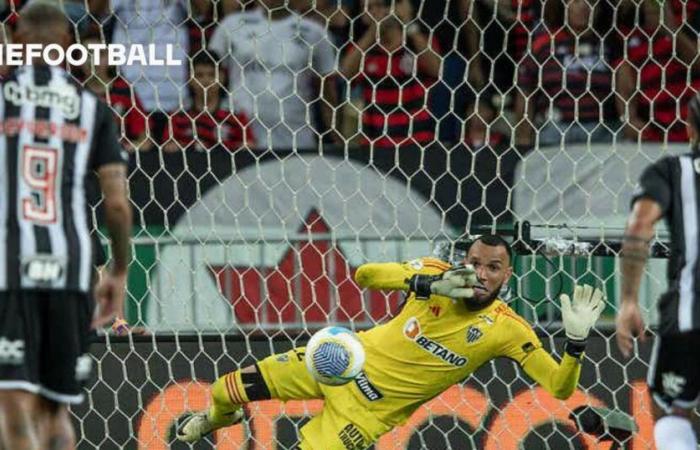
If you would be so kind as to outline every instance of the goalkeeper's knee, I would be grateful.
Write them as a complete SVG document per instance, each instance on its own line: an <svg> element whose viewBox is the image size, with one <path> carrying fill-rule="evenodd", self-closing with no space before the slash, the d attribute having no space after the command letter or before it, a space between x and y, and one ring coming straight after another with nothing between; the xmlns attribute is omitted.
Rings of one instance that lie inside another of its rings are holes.
<svg viewBox="0 0 700 450"><path fill-rule="evenodd" d="M233 371L221 377L212 385L211 392L212 401L209 416L214 421L220 420L238 410L242 405L251 401L266 400L271 398L269 390L265 381L257 366L255 366L254 371L250 372Z"/></svg>

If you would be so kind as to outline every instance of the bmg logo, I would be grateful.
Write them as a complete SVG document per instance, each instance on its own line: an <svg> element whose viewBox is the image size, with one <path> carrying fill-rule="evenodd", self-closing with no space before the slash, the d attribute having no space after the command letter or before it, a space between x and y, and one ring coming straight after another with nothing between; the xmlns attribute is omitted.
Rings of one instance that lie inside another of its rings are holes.
<svg viewBox="0 0 700 450"><path fill-rule="evenodd" d="M25 343L22 339L14 340L9 340L4 337L0 337L0 364L9 365L19 365L24 362L25 350L24 352Z"/></svg>

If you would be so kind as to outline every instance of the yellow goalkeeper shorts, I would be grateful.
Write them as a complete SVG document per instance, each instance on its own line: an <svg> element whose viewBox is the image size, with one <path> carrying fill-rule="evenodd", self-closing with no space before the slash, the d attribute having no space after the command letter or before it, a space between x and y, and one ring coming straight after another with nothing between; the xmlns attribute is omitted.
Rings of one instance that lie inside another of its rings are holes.
<svg viewBox="0 0 700 450"><path fill-rule="evenodd" d="M324 400L323 410L300 429L301 436L299 449L306 450L364 450L385 433L390 431L391 427L381 422L362 405L351 391L355 387L352 382L342 386L329 386L318 383L307 370L304 358L305 348L301 347L285 353L273 355L262 360L258 365L272 397L282 401L320 399Z"/></svg>

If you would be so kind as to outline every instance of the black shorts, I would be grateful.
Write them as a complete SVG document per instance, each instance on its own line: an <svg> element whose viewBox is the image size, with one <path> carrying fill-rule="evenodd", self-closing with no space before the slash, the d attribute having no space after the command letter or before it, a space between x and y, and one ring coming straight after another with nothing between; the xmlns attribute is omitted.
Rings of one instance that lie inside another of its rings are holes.
<svg viewBox="0 0 700 450"><path fill-rule="evenodd" d="M56 402L75 404L83 401L82 387L91 372L91 357L86 354L92 307L92 298L86 294L56 291L22 291L0 292L0 390L18 389L38 394Z"/></svg>
<svg viewBox="0 0 700 450"><path fill-rule="evenodd" d="M673 406L686 409L693 408L698 404L698 397L700 393L700 330L688 333L656 337L652 352L647 382L650 388L652 396L657 404L669 414Z"/></svg>

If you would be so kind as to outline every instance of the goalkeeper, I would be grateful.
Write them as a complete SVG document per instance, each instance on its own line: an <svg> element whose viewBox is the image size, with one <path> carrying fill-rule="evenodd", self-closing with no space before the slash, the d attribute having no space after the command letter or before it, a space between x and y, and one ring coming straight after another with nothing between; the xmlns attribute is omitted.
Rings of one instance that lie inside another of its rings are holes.
<svg viewBox="0 0 700 450"><path fill-rule="evenodd" d="M572 301L567 294L561 296L562 318L567 337L566 353L559 364L543 347L531 326L497 296L512 274L510 247L506 241L496 235L485 235L474 241L466 256L466 266L451 267L445 262L432 258L424 258L405 263L369 263L358 268L355 277L361 287L380 290L401 290L409 293L407 301L398 315L388 322L357 334L365 347L366 360L363 372L354 382L334 387L320 384L308 373L304 360L304 347L265 358L257 364L222 376L212 385L210 410L190 415L178 428L177 438L191 443L219 428L239 423L244 417L242 405L248 402L272 398L282 400L325 399L323 411L301 428L298 449L329 450L365 449L394 427L402 424L423 404L464 379L485 363L497 357L506 357L518 362L525 372L558 399L566 399L574 392L579 379L582 358L588 334L605 305L602 292L589 286L576 286Z"/></svg>

